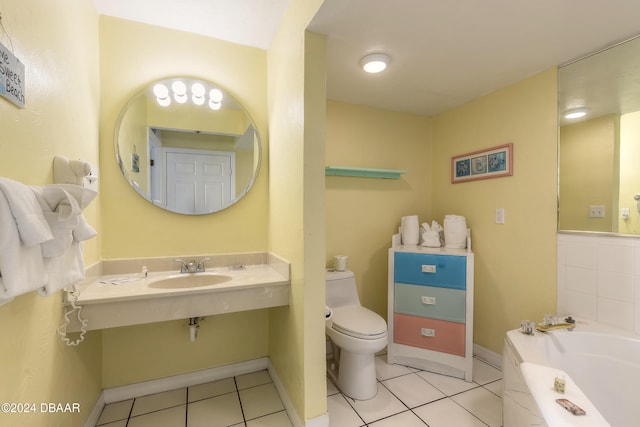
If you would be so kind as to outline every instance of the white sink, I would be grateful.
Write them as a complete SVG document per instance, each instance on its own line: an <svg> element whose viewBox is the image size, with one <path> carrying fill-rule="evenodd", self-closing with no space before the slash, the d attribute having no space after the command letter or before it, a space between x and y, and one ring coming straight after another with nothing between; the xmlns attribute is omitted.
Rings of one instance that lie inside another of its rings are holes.
<svg viewBox="0 0 640 427"><path fill-rule="evenodd" d="M224 275L216 273L209 273L204 272L200 273L190 273L173 275L165 278L154 281L148 284L149 287L159 289L181 289L202 287L220 284L232 280L231 276Z"/></svg>

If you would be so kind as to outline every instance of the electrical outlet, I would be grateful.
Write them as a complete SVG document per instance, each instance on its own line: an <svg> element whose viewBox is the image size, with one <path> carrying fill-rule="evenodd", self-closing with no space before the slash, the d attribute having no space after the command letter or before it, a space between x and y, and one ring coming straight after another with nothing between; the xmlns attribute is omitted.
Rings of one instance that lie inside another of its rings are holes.
<svg viewBox="0 0 640 427"><path fill-rule="evenodd" d="M592 218L604 218L605 216L605 206L603 205L591 205L589 208L589 217Z"/></svg>
<svg viewBox="0 0 640 427"><path fill-rule="evenodd" d="M621 219L626 220L628 220L630 215L630 209L628 208L622 208L621 207L620 212Z"/></svg>

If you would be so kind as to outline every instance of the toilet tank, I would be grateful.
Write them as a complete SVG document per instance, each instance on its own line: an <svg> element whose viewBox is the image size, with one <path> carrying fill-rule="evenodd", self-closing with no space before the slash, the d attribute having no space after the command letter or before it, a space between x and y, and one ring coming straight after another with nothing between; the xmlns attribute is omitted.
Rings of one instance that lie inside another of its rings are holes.
<svg viewBox="0 0 640 427"><path fill-rule="evenodd" d="M360 304L356 286L355 277L353 272L349 270L342 271L326 270L326 305L329 307L338 307L348 305L358 305Z"/></svg>

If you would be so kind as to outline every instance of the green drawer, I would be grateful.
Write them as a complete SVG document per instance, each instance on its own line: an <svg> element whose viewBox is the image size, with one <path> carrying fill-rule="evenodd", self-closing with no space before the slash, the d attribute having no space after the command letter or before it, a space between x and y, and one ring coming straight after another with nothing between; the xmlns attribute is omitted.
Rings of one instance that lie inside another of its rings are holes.
<svg viewBox="0 0 640 427"><path fill-rule="evenodd" d="M398 313L461 323L465 323L466 317L466 292L461 290L420 285L414 285L399 283L395 283L394 288L394 311Z"/></svg>

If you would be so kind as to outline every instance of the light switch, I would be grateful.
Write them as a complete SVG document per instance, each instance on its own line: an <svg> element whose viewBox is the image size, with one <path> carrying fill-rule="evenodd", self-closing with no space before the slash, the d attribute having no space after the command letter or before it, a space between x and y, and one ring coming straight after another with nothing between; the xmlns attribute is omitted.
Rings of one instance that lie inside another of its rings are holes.
<svg viewBox="0 0 640 427"><path fill-rule="evenodd" d="M495 211L495 223L498 224L504 224L505 222L505 215L504 208L496 208Z"/></svg>

